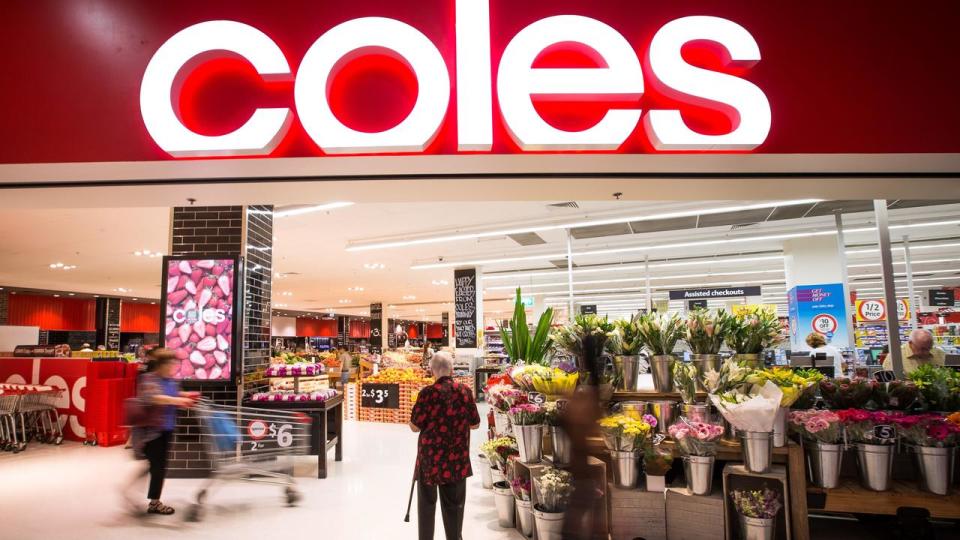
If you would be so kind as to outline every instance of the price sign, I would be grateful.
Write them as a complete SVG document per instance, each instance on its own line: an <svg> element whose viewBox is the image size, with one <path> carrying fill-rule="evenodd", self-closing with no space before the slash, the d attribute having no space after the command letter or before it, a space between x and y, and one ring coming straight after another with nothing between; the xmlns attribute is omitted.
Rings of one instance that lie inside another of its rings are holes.
<svg viewBox="0 0 960 540"><path fill-rule="evenodd" d="M558 399L556 402L556 408L557 412L563 412L566 408L568 404L568 400L564 399Z"/></svg>
<svg viewBox="0 0 960 540"><path fill-rule="evenodd" d="M399 384L385 384L363 383L361 386L361 406L367 408L399 409Z"/></svg>
<svg viewBox="0 0 960 540"><path fill-rule="evenodd" d="M654 445L658 445L667 437L663 434L657 434L653 437L653 441L652 444Z"/></svg>
<svg viewBox="0 0 960 540"><path fill-rule="evenodd" d="M874 377L877 382L884 383L895 381L896 377L895 372L891 370L882 370L874 373Z"/></svg>
<svg viewBox="0 0 960 540"><path fill-rule="evenodd" d="M287 448L292 446L294 440L293 425L288 423L279 424L271 422L270 424L262 420L252 420L247 425L247 430L250 440L246 441L243 446L253 451L274 449L279 448Z"/></svg>
<svg viewBox="0 0 960 540"><path fill-rule="evenodd" d="M537 392L528 392L527 396L529 402L538 405L543 405L546 401L546 397L544 394Z"/></svg>
<svg viewBox="0 0 960 540"><path fill-rule="evenodd" d="M885 304L882 302L875 300L868 300L860 303L857 309L857 313L860 320L867 321L880 321L885 320L886 313Z"/></svg>
<svg viewBox="0 0 960 540"><path fill-rule="evenodd" d="M822 313L815 316L812 321L812 326L814 331L822 335L831 335L835 333L838 328L838 322L836 318L829 314Z"/></svg>
<svg viewBox="0 0 960 540"><path fill-rule="evenodd" d="M895 431L894 426L890 425L878 425L874 427L874 436L876 439L887 440L895 438Z"/></svg>

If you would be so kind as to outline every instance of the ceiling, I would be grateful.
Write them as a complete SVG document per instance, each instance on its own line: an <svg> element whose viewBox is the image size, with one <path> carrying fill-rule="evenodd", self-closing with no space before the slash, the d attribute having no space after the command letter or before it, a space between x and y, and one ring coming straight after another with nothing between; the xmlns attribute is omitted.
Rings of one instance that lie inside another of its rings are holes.
<svg viewBox="0 0 960 540"><path fill-rule="evenodd" d="M645 257L649 257L652 293L657 300L669 289L706 285L763 285L765 302L784 304L783 235L825 234L835 229L834 210L842 210L845 229L867 228L846 235L852 284L862 296L879 295L879 265L871 202L831 201L724 211L717 209L757 206L757 201L641 202L613 201L439 202L370 203L276 219L274 235L274 309L365 315L370 302L383 301L388 316L420 320L438 320L442 311L451 311L453 265L475 261L515 260L483 263L486 315L504 318L511 308L512 287L522 286L525 294L558 306L565 303L567 234L559 225L603 221L602 225L574 226L571 231L576 295L586 303L597 303L613 316L645 304ZM170 208L52 209L8 209L0 214L0 286L155 299L159 296L160 261L134 252L167 250ZM960 205L955 201L893 201L889 208L894 242L907 233L917 262L914 268L917 288L960 285ZM351 252L345 248L375 242L420 240L441 235L493 232L484 237ZM943 221L959 221L935 226L901 226ZM48 268L57 262L77 267L71 270ZM547 229L509 234L499 233L540 227ZM383 269L364 268L373 263L383 264ZM895 260L902 260L902 250L895 250Z"/></svg>

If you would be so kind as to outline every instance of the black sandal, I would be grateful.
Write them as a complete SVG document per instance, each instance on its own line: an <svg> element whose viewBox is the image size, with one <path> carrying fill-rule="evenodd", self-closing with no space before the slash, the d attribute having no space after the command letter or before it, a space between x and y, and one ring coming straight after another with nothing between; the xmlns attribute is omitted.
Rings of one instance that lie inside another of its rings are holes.
<svg viewBox="0 0 960 540"><path fill-rule="evenodd" d="M147 511L148 514L170 515L174 514L175 510L171 507L165 505L159 501L154 501L149 503Z"/></svg>

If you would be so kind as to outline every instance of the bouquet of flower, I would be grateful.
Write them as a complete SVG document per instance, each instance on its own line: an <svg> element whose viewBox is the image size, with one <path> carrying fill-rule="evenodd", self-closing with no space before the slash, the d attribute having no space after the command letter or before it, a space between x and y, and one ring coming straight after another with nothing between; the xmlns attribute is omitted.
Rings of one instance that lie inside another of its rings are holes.
<svg viewBox="0 0 960 540"><path fill-rule="evenodd" d="M672 453L666 450L662 449L658 446L647 447L644 451L644 469L647 475L656 476L665 476L671 468L674 459Z"/></svg>
<svg viewBox="0 0 960 540"><path fill-rule="evenodd" d="M545 418L545 410L540 406L533 403L522 403L511 408L508 413L510 417L512 424L516 426L528 426L543 425Z"/></svg>
<svg viewBox="0 0 960 540"><path fill-rule="evenodd" d="M615 330L609 342L609 348L612 354L626 356L634 356L640 354L644 344L640 336L638 324L641 316L639 314L634 316L629 320L618 320L614 322Z"/></svg>
<svg viewBox="0 0 960 540"><path fill-rule="evenodd" d="M739 354L758 354L769 348L774 346L783 341L782 327L775 312L760 308L756 308L749 312L738 315L727 336L726 341L727 345Z"/></svg>
<svg viewBox="0 0 960 540"><path fill-rule="evenodd" d="M654 428L648 420L654 417L645 414L643 419L638 419L622 414L602 418L599 423L606 447L611 451L623 451L628 452L642 450L646 445Z"/></svg>
<svg viewBox="0 0 960 540"><path fill-rule="evenodd" d="M718 354L728 334L734 326L737 319L720 308L713 316L709 310L699 309L691 312L688 316L686 323L685 340L693 354Z"/></svg>
<svg viewBox="0 0 960 540"><path fill-rule="evenodd" d="M724 430L722 426L706 423L684 420L674 424L668 429L669 434L674 440L683 455L690 456L716 456L716 443L722 437Z"/></svg>
<svg viewBox="0 0 960 540"><path fill-rule="evenodd" d="M516 499L522 501L531 501L531 484L530 479L519 476L512 478L511 483L511 488Z"/></svg>
<svg viewBox="0 0 960 540"><path fill-rule="evenodd" d="M534 480L537 486L540 501L539 506L540 510L553 513L565 511L569 503L573 491L572 474L563 470L548 467L544 469L541 475Z"/></svg>
<svg viewBox="0 0 960 540"><path fill-rule="evenodd" d="M558 407L556 401L544 403L544 420L547 425L554 426L559 426L561 423L561 411Z"/></svg>
<svg viewBox="0 0 960 540"><path fill-rule="evenodd" d="M614 325L608 321L607 316L601 317L593 314L576 316L573 323L566 326L561 326L553 331L552 338L557 347L579 358L584 358L585 343L592 343L593 351L596 356L602 354L607 341L614 329Z"/></svg>
<svg viewBox="0 0 960 540"><path fill-rule="evenodd" d="M517 405L528 402L527 393L512 387L504 388L491 388L491 392L488 394L491 406L503 413L508 413L511 408Z"/></svg>
<svg viewBox="0 0 960 540"><path fill-rule="evenodd" d="M894 426L896 421L906 415L897 412L891 413L880 411L869 411L861 409L845 409L836 412L844 426L847 439L851 442L871 444L893 444L896 439L881 439L876 436L875 430L876 426L885 425Z"/></svg>
<svg viewBox="0 0 960 540"><path fill-rule="evenodd" d="M514 367L510 372L510 377L518 388L525 391L534 391L534 377L552 373L552 368L536 364L528 364Z"/></svg>
<svg viewBox="0 0 960 540"><path fill-rule="evenodd" d="M956 412L951 414L946 418L948 422L952 423L955 425L960 426L960 412Z"/></svg>
<svg viewBox="0 0 960 540"><path fill-rule="evenodd" d="M915 370L907 375L908 379L914 382L922 395L928 410L939 411L955 411L960 409L960 374L950 368L937 366L930 364L922 364Z"/></svg>
<svg viewBox="0 0 960 540"><path fill-rule="evenodd" d="M532 377L533 388L537 391L552 396L571 396L575 391L579 377L579 372L568 373L560 368L552 368L544 372L536 374Z"/></svg>
<svg viewBox="0 0 960 540"><path fill-rule="evenodd" d="M513 386L513 382L508 371L497 375L493 375L488 378L484 388L484 393L489 394L490 389L494 387L504 386L509 387Z"/></svg>
<svg viewBox="0 0 960 540"><path fill-rule="evenodd" d="M735 390L726 392L718 395L714 394L710 396L712 402L728 422L741 431L769 432L773 431L774 421L780 406L783 394L779 387L767 380L762 386L754 384L748 391L743 385Z"/></svg>
<svg viewBox="0 0 960 540"><path fill-rule="evenodd" d="M805 439L828 444L837 444L842 441L841 420L840 416L833 411L812 409L803 411L792 411L788 418L791 429Z"/></svg>
<svg viewBox="0 0 960 540"><path fill-rule="evenodd" d="M705 372L700 374L700 381L709 394L720 394L734 390L747 383L747 380L753 372L753 370L746 361L731 359L724 360L719 371L710 369Z"/></svg>
<svg viewBox="0 0 960 540"><path fill-rule="evenodd" d="M836 409L864 408L869 409L878 409L878 404L876 398L880 391L880 383L872 379L839 377L841 378L825 379L820 382L821 395L829 408Z"/></svg>
<svg viewBox="0 0 960 540"><path fill-rule="evenodd" d="M650 313L641 316L637 322L638 338L654 356L672 355L676 344L684 335L685 325L677 314Z"/></svg>
<svg viewBox="0 0 960 540"><path fill-rule="evenodd" d="M793 373L808 382L804 387L798 399L793 403L792 407L798 409L809 409L814 407L816 403L816 393L820 383L825 377L822 372L814 369L804 368L793 368Z"/></svg>
<svg viewBox="0 0 960 540"><path fill-rule="evenodd" d="M895 380L888 383L879 384L876 394L881 409L888 410L913 410L922 408L922 402L920 389L913 381Z"/></svg>
<svg viewBox="0 0 960 540"><path fill-rule="evenodd" d="M698 371L696 365L679 361L673 363L672 371L674 388L678 390L684 403L690 404L695 402L696 398L696 383L698 375Z"/></svg>
<svg viewBox="0 0 960 540"><path fill-rule="evenodd" d="M480 445L480 449L488 459L492 467L504 470L507 461L511 455L518 455L519 453L516 441L513 437L499 437L485 442Z"/></svg>
<svg viewBox="0 0 960 540"><path fill-rule="evenodd" d="M931 413L932 414L907 415L892 419L898 428L899 435L909 443L919 446L930 447L952 447L960 445L960 425L951 421L939 414Z"/></svg>
<svg viewBox="0 0 960 540"><path fill-rule="evenodd" d="M762 490L734 490L731 494L731 498L734 506L738 513L746 517L764 519L774 519L782 507L782 503L778 494L774 491L768 488Z"/></svg>
<svg viewBox="0 0 960 540"><path fill-rule="evenodd" d="M757 370L746 380L755 385L762 385L769 381L773 383L779 387L783 394L781 401L781 407L791 407L801 396L803 391L809 386L813 386L814 380L805 378L795 373L793 369L784 367L775 367L769 369Z"/></svg>

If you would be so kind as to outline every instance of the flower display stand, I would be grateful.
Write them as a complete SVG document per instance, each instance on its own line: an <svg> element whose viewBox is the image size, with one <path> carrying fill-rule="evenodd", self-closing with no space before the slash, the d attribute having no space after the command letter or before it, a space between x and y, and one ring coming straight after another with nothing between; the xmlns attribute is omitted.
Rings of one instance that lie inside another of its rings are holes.
<svg viewBox="0 0 960 540"><path fill-rule="evenodd" d="M711 495L699 496L693 495L684 487L668 487L665 493L666 511L666 531L668 539L703 540L723 540L725 535L724 499L721 490L715 488Z"/></svg>
<svg viewBox="0 0 960 540"><path fill-rule="evenodd" d="M608 488L611 520L610 525L610 532L612 540L630 540L640 537L646 540L667 540L665 492L650 492L640 489L620 489L609 483Z"/></svg>
<svg viewBox="0 0 960 540"><path fill-rule="evenodd" d="M777 515L775 537L779 540L792 540L793 536L791 527L790 492L786 466L774 465L768 473L757 473L749 472L745 466L737 464L727 464L723 471L723 502L725 515L726 539L736 539L740 538L738 514L730 499L730 493L734 490L758 490L766 487L778 493L783 503L783 507Z"/></svg>
<svg viewBox="0 0 960 540"><path fill-rule="evenodd" d="M599 521L598 529L606 534L609 530L608 515L608 499L610 495L610 490L606 488L607 468L604 462L590 455L588 462L591 472L591 478L600 491L600 495L596 501L593 511L593 518ZM525 464L516 459L515 464L515 473L530 479L532 487L531 495L532 505L538 504L540 497L539 492L533 480L541 475L546 467L553 466L550 458L545 456L541 462L536 464ZM533 540L539 540L537 530L534 526ZM519 527L519 514L516 519L518 530L518 534L522 537Z"/></svg>

